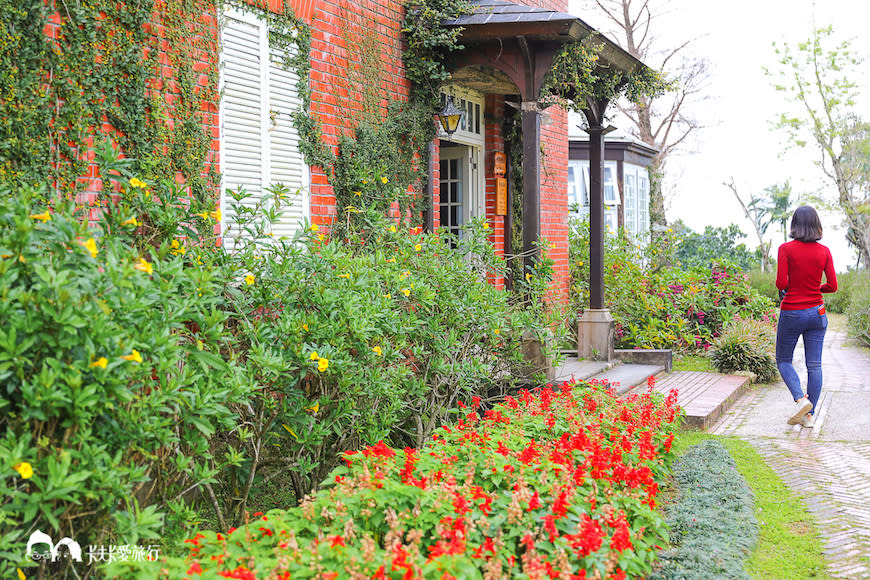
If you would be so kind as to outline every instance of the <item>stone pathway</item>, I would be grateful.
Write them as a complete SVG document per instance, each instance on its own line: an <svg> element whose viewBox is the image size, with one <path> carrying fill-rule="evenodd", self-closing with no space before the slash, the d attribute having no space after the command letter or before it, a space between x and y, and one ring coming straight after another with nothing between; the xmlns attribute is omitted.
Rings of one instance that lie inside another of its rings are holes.
<svg viewBox="0 0 870 580"><path fill-rule="evenodd" d="M823 388L815 428L809 429L787 425L785 421L792 402L784 383L749 388L710 429L712 433L737 436L751 443L785 483L802 496L809 510L816 518L825 546L829 572L833 577L849 579L870 579L870 351L855 346L847 339L843 317L831 316L823 356ZM795 363L804 385L806 380L802 345L799 341L795 354Z"/></svg>

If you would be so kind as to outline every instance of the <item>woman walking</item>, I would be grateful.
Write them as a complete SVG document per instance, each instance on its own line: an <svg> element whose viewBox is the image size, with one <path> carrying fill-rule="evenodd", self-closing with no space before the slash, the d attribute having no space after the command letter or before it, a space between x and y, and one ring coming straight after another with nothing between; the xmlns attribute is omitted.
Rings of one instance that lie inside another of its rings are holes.
<svg viewBox="0 0 870 580"><path fill-rule="evenodd" d="M795 402L787 422L790 426L799 423L806 427L813 427L813 418L820 395L822 384L821 359L825 333L828 324L822 293L832 293L837 291L837 281L831 253L827 247L818 243L822 236L822 225L815 209L805 205L796 209L792 217L790 235L793 240L779 246L776 281L782 300L777 328L776 347L776 360L779 371ZM807 375L806 395L802 389L800 379L792 363L794 350L799 336L803 337ZM826 281L822 285L822 273Z"/></svg>

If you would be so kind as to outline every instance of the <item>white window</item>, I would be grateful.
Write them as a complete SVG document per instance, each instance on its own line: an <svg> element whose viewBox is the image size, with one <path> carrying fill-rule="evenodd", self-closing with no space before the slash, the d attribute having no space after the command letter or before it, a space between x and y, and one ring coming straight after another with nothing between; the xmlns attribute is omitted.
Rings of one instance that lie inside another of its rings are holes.
<svg viewBox="0 0 870 580"><path fill-rule="evenodd" d="M568 171L568 199L569 211L578 216L584 216L589 213L590 193L589 161L574 160L569 162ZM605 162L603 179L604 193L604 218L605 229L612 232L616 232L617 226L617 215L619 203L616 182L616 172L617 168L615 162Z"/></svg>
<svg viewBox="0 0 870 580"><path fill-rule="evenodd" d="M635 237L638 233L637 196L636 181L636 176L634 172L629 170L624 174L625 182L625 201L624 226L627 231Z"/></svg>
<svg viewBox="0 0 870 580"><path fill-rule="evenodd" d="M266 188L275 184L284 184L289 193L281 207L281 216L271 227L274 237L291 236L299 229L301 221L309 215L308 172L299 147L299 136L292 122L292 114L300 109L301 103L296 89L297 75L282 68L283 51L269 47L268 26L255 15L235 10L227 10L223 13L221 32L222 93L221 106L221 166L223 175L221 203L223 218L222 231L231 247L233 238L243 234L237 226L228 191L236 191L242 188L249 194L245 205L253 206L260 202Z"/></svg>
<svg viewBox="0 0 870 580"><path fill-rule="evenodd" d="M648 172L647 168L640 168L638 178L638 204L639 208L638 217L638 233L644 237L650 231L649 208L649 185Z"/></svg>

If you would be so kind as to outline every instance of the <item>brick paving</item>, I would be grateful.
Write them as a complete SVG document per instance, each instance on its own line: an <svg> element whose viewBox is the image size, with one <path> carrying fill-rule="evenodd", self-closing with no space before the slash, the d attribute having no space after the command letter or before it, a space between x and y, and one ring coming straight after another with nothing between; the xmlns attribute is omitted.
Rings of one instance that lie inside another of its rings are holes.
<svg viewBox="0 0 870 580"><path fill-rule="evenodd" d="M802 497L809 511L816 519L824 542L829 574L835 578L870 579L870 351L849 343L841 317L831 316L823 354L823 390L816 412L816 426L812 429L786 425L785 421L791 401L784 383L749 388L710 428L712 433L737 436L751 443L784 482ZM795 365L806 384L800 342L795 354Z"/></svg>

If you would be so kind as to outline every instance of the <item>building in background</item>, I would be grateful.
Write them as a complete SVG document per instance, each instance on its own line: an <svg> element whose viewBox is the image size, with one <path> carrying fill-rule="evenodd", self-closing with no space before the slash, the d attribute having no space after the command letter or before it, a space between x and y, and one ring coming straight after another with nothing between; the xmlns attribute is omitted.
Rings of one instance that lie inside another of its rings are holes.
<svg viewBox="0 0 870 580"><path fill-rule="evenodd" d="M614 233L621 227L639 242L648 243L650 229L649 206L650 179L648 167L657 151L648 145L616 129L605 136L604 193L606 231ZM572 216L581 217L589 214L589 140L582 128L582 119L579 114L568 113L569 154L567 183L569 210Z"/></svg>

